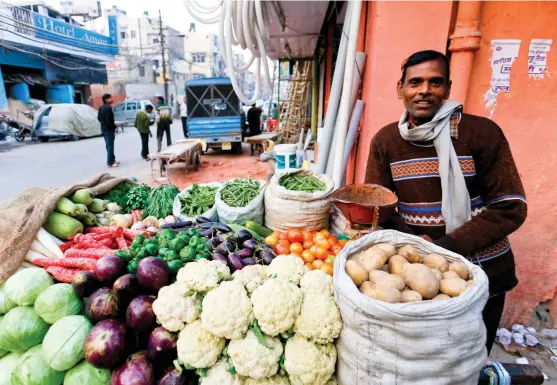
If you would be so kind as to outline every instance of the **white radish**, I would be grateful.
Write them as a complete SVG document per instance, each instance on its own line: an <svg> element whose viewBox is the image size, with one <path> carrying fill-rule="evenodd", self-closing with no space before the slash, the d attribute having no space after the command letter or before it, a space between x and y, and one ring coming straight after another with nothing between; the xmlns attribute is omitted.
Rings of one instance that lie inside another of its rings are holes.
<svg viewBox="0 0 557 385"><path fill-rule="evenodd" d="M48 257L35 251L29 250L26 255L25 257L25 261L32 263L35 259L40 258L48 258Z"/></svg>
<svg viewBox="0 0 557 385"><path fill-rule="evenodd" d="M53 239L54 237L43 228L41 227L36 236L37 240L41 243L58 258L63 258L64 256L63 252L60 249Z"/></svg>
<svg viewBox="0 0 557 385"><path fill-rule="evenodd" d="M41 243L38 240L34 239L31 245L30 250L44 255L49 258L58 258L53 254Z"/></svg>

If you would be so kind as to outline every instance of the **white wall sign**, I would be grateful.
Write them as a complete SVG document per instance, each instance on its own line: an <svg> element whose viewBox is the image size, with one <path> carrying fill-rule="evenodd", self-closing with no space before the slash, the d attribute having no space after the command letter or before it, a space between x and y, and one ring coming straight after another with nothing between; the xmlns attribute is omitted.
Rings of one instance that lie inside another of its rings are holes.
<svg viewBox="0 0 557 385"><path fill-rule="evenodd" d="M512 65L518 56L521 40L505 39L498 40L492 40L491 44L492 48L492 55L491 59L492 75L490 85L490 89L485 93L484 100L486 103L486 108L493 108L496 104L498 93L509 93L511 89L510 86L510 76Z"/></svg>
<svg viewBox="0 0 557 385"><path fill-rule="evenodd" d="M547 70L547 54L549 51L552 44L552 39L532 39L530 43L529 49L528 64L528 72L530 77L536 79L543 79L544 75Z"/></svg>

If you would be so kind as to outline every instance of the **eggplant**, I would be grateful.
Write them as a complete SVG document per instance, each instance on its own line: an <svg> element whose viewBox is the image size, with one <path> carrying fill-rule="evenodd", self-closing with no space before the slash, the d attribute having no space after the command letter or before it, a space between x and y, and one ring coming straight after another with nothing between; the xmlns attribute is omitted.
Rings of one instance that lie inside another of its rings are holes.
<svg viewBox="0 0 557 385"><path fill-rule="evenodd" d="M238 240L237 241L239 245L241 245L245 242L249 240L253 239L253 237L251 233L249 231L245 230L241 230L237 232L237 236Z"/></svg>
<svg viewBox="0 0 557 385"><path fill-rule="evenodd" d="M220 244L219 244L215 250L216 252L226 256L228 256L229 252L224 242Z"/></svg>
<svg viewBox="0 0 557 385"><path fill-rule="evenodd" d="M259 257L262 261L264 265L269 265L274 259L276 257L275 254L270 251L266 250L260 252Z"/></svg>
<svg viewBox="0 0 557 385"><path fill-rule="evenodd" d="M224 245L224 246L228 252L228 253L233 252L237 250L237 244L233 238L234 237L232 237L228 239L223 243Z"/></svg>
<svg viewBox="0 0 557 385"><path fill-rule="evenodd" d="M241 250L236 253L241 259L248 258L252 258L254 255L254 251L246 248Z"/></svg>
<svg viewBox="0 0 557 385"><path fill-rule="evenodd" d="M215 229L220 232L223 233L229 233L233 231L230 227L219 222L208 222L206 223L202 223L197 225L198 229Z"/></svg>
<svg viewBox="0 0 557 385"><path fill-rule="evenodd" d="M227 264L228 264L228 260L227 256L217 252L214 252L212 255L212 259L215 261L219 261L224 263Z"/></svg>
<svg viewBox="0 0 557 385"><path fill-rule="evenodd" d="M221 242L218 237L214 237L207 241L207 243L210 247L211 246L212 249L216 248Z"/></svg>
<svg viewBox="0 0 557 385"><path fill-rule="evenodd" d="M242 244L243 249L244 248L246 248L254 251L258 248L259 244L256 239L251 239L246 241Z"/></svg>
<svg viewBox="0 0 557 385"><path fill-rule="evenodd" d="M235 253L231 253L228 255L229 267L230 265L232 271L240 270L244 268L244 264L241 258Z"/></svg>
<svg viewBox="0 0 557 385"><path fill-rule="evenodd" d="M211 222L212 222L211 220L202 216L200 216L196 218L195 222L198 224L206 223Z"/></svg>
<svg viewBox="0 0 557 385"><path fill-rule="evenodd" d="M255 258L251 257L249 258L243 258L242 261L245 266L255 265L257 264L257 260Z"/></svg>
<svg viewBox="0 0 557 385"><path fill-rule="evenodd" d="M72 287L75 293L81 298L89 297L93 293L100 288L101 284L100 283L92 272L86 271L81 271L75 275L72 281Z"/></svg>
<svg viewBox="0 0 557 385"><path fill-rule="evenodd" d="M212 228L208 228L210 229L205 229L199 232L202 237L211 238L215 236L217 232L216 229Z"/></svg>
<svg viewBox="0 0 557 385"><path fill-rule="evenodd" d="M192 226L194 222L190 221L181 221L179 222L172 223L168 224L165 224L160 227L163 229L171 229L188 228Z"/></svg>

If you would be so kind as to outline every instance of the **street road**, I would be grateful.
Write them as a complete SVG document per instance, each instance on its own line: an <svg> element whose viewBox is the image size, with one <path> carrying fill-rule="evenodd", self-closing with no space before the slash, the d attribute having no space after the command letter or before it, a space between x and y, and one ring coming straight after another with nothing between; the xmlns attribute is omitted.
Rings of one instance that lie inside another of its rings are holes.
<svg viewBox="0 0 557 385"><path fill-rule="evenodd" d="M0 142L0 200L10 199L30 187L54 188L77 183L99 173L106 172L116 176L143 177L150 174L150 163L143 160L140 155L141 147L140 137L134 127L126 127L124 134L120 131L116 136L115 145L115 151L116 159L121 162L120 168L106 168L106 153L104 139L99 137L74 141L56 141L44 143L32 143L27 137L23 144L12 142ZM171 136L174 144L177 139L182 139L183 135L180 120L174 120ZM153 125L151 129L153 136L150 140L150 150L153 154L156 150L156 129ZM165 148L166 138L163 138L163 149ZM151 180L144 180L147 184Z"/></svg>

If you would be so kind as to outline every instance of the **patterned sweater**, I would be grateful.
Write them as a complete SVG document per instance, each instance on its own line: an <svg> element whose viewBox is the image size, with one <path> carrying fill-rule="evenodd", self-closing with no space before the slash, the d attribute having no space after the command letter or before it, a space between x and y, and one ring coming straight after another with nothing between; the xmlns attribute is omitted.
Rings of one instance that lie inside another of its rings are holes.
<svg viewBox="0 0 557 385"><path fill-rule="evenodd" d="M394 191L399 198L398 211L384 226L408 233L430 236L437 245L460 254L482 267L490 279L490 294L495 295L508 291L517 285L513 253L507 236L518 229L526 218L527 208L524 190L507 141L501 129L491 120L473 115L459 114L457 119L452 119L451 135L453 144L461 165L471 199L472 219L450 234L446 234L445 225L441 211L442 190L438 170L438 157L432 143L413 143L405 141L399 134L398 123L391 124L380 130L372 140L366 175L366 183L380 184Z"/></svg>

